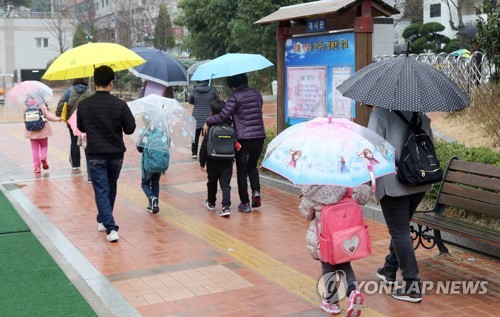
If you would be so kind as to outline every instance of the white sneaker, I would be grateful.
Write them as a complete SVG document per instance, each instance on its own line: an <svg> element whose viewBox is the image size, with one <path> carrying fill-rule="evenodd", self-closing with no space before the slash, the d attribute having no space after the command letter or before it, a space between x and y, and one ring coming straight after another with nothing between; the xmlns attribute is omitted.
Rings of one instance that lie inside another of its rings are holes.
<svg viewBox="0 0 500 317"><path fill-rule="evenodd" d="M106 236L107 241L112 242L114 242L118 240L119 238L118 232L114 230L112 230L107 236L107 238Z"/></svg>
<svg viewBox="0 0 500 317"><path fill-rule="evenodd" d="M104 223L98 223L97 231L98 230L100 232L106 231L106 227L102 224Z"/></svg>

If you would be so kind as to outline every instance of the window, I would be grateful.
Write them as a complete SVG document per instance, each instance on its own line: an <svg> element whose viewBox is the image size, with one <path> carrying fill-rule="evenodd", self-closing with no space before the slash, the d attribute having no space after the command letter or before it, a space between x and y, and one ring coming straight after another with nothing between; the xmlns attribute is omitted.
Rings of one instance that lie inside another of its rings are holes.
<svg viewBox="0 0 500 317"><path fill-rule="evenodd" d="M35 42L36 48L48 48L48 44L49 40L48 38L35 38Z"/></svg>
<svg viewBox="0 0 500 317"><path fill-rule="evenodd" d="M441 15L441 4L431 4L430 7L430 17L440 17Z"/></svg>

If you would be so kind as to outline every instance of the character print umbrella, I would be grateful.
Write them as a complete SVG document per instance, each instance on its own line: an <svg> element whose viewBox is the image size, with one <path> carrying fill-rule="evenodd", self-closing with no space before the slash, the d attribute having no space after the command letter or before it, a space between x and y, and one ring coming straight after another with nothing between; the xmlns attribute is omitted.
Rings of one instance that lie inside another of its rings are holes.
<svg viewBox="0 0 500 317"><path fill-rule="evenodd" d="M454 111L465 108L468 104L468 96L449 78L435 67L410 57L402 56L393 59L385 60L373 63L363 68L354 74L336 88L344 96L365 104L395 110L415 112Z"/></svg>
<svg viewBox="0 0 500 317"><path fill-rule="evenodd" d="M163 151L167 151L171 148L186 146L191 146L193 141L196 127L196 121L189 112L185 110L177 100L163 97L156 94L151 94L147 96L128 103L130 109L136 120L136 131L132 134L132 138L136 141L136 145ZM161 142L147 142L146 138L151 137L155 133L155 140L161 140Z"/></svg>
<svg viewBox="0 0 500 317"><path fill-rule="evenodd" d="M394 148L378 134L366 128L346 119L334 118L317 118L312 120L294 125L286 129L270 142L266 151L262 166L288 179L295 185L336 185L350 187L354 187L371 180L373 187L375 178L395 172L395 155Z"/></svg>

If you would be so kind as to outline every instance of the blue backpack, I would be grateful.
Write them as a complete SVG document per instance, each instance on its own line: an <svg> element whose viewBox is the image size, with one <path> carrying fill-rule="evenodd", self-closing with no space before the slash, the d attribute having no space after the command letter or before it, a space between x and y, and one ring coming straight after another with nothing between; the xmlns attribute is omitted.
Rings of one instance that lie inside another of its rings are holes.
<svg viewBox="0 0 500 317"><path fill-rule="evenodd" d="M143 147L142 164L143 169L147 172L152 173L165 173L169 166L170 153L169 152L169 145L170 139L164 134L166 133L156 130L148 130L142 140L141 144L137 145Z"/></svg>
<svg viewBox="0 0 500 317"><path fill-rule="evenodd" d="M46 121L42 111L39 107L31 107L27 109L26 109L24 113L24 118L25 126L28 131L35 131L43 129L45 126L45 121Z"/></svg>

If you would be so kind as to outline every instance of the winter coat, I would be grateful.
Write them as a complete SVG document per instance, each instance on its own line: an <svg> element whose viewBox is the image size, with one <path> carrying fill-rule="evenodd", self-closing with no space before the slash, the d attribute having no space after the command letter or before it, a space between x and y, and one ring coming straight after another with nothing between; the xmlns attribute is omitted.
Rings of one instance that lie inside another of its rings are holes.
<svg viewBox="0 0 500 317"><path fill-rule="evenodd" d="M196 128L199 129L203 128L205 121L210 115L210 105L213 100L218 99L217 89L213 86L208 86L208 83L203 82L194 86L192 93L189 97L188 103L195 105L194 106L192 113L192 115L196 120Z"/></svg>
<svg viewBox="0 0 500 317"><path fill-rule="evenodd" d="M263 98L259 91L252 88L245 84L237 88L231 93L226 101L225 105L219 114L208 117L206 121L207 125L210 126L227 121L228 119L232 118L237 140L241 140L266 138L266 133L263 118L263 114L262 110L263 104Z"/></svg>
<svg viewBox="0 0 500 317"><path fill-rule="evenodd" d="M61 98L58 103L55 114L58 116L61 116L63 106L65 102L68 102L68 107L67 118L69 118L73 112L77 109L79 102L84 99L91 96L94 93L85 85L81 84L77 84L70 87L66 90ZM65 99L69 90L69 96L68 100Z"/></svg>
<svg viewBox="0 0 500 317"><path fill-rule="evenodd" d="M110 156L117 157L122 156L126 149L123 139L123 133L130 135L135 131L136 125L135 120L126 102L112 95L107 91L98 91L93 95L83 100L79 103L77 115L77 128L82 132L87 134L87 145L84 152L88 156Z"/></svg>
<svg viewBox="0 0 500 317"><path fill-rule="evenodd" d="M302 217L311 221L305 239L307 248L314 259L321 260L319 245L319 240L317 230L317 226L321 228L321 210L324 205L334 204L341 200L346 194L348 190L347 187L328 185L308 185L302 187L302 196L299 210ZM363 205L368 202L372 194L370 185L361 185L354 188L352 193L352 197L358 204Z"/></svg>
<svg viewBox="0 0 500 317"><path fill-rule="evenodd" d="M25 138L30 139L43 139L53 135L50 125L48 121L56 122L60 121L60 118L56 116L49 110L45 104L42 104L40 107L44 116L47 120L43 129L34 131L28 131L25 127ZM26 106L23 107L23 113L26 109Z"/></svg>
<svg viewBox="0 0 500 317"><path fill-rule="evenodd" d="M395 149L395 154L396 167L399 162L401 150L406 139L408 130L408 124L401 119L395 112L382 108L375 108L370 117L368 125L369 129L374 131L390 143ZM432 189L432 185L409 186L399 182L395 173L376 178L376 197L378 201L386 195L393 197L398 197L428 191ZM427 134L432 138L431 121L425 114L421 113L419 115L422 120L422 127ZM412 114L411 112L402 111L401 113L410 121Z"/></svg>

